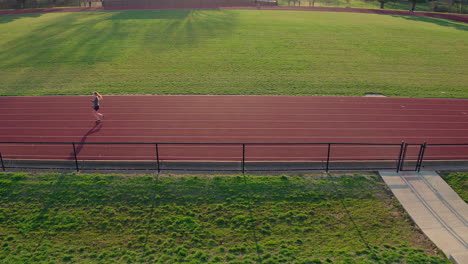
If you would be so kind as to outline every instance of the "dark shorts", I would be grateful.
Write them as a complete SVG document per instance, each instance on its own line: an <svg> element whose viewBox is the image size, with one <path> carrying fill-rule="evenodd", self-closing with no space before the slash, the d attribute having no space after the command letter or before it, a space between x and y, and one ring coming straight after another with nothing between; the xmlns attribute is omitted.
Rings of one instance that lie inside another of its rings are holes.
<svg viewBox="0 0 468 264"><path fill-rule="evenodd" d="M99 106L95 106L92 108L96 111L100 110L99 109Z"/></svg>

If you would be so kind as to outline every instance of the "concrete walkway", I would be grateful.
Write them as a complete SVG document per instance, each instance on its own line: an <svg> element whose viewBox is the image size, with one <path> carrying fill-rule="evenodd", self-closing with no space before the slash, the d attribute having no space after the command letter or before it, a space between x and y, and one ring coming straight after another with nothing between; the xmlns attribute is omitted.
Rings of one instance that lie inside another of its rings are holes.
<svg viewBox="0 0 468 264"><path fill-rule="evenodd" d="M401 172L379 171L380 174L385 182L414 221L431 240L455 263L464 264L468 264L468 206L451 188L436 172L432 171L410 172Z"/></svg>

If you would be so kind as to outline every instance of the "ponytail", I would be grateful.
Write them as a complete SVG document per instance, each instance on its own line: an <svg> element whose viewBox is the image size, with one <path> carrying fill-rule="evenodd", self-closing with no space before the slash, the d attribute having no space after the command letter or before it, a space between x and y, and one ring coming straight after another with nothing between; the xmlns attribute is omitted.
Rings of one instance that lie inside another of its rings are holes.
<svg viewBox="0 0 468 264"><path fill-rule="evenodd" d="M96 91L93 93L100 99L98 100L103 100L103 96Z"/></svg>

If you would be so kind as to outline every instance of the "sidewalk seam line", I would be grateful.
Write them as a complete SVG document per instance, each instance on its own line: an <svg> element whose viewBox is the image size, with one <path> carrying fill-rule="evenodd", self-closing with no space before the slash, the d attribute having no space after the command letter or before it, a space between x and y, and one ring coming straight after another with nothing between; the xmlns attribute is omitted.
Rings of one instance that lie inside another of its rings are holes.
<svg viewBox="0 0 468 264"><path fill-rule="evenodd" d="M461 220L462 224L463 222L465 226L468 226L468 222L467 221L463 216L459 214L457 210L455 210L452 206L443 196L424 176L421 175L419 176L422 180L429 188L439 199L457 218Z"/></svg>
<svg viewBox="0 0 468 264"><path fill-rule="evenodd" d="M448 232L456 239L466 248L468 248L468 246L466 242L453 230L451 228L434 210L421 196L414 187L414 186L410 184L408 180L405 177L401 176L400 177L408 186L418 199L429 211Z"/></svg>

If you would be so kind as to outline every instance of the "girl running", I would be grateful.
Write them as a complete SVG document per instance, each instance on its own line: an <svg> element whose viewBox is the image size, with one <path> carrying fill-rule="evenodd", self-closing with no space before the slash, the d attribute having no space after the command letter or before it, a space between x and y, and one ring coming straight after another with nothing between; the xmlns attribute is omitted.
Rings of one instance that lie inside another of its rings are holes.
<svg viewBox="0 0 468 264"><path fill-rule="evenodd" d="M103 114L102 114L98 112L100 107L100 103L103 99L102 95L100 95L96 90L93 94L93 99L91 100L93 103L94 114L97 123L101 122L102 117L103 119Z"/></svg>

